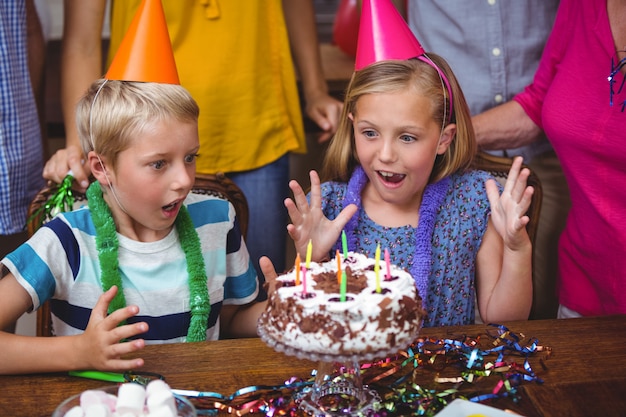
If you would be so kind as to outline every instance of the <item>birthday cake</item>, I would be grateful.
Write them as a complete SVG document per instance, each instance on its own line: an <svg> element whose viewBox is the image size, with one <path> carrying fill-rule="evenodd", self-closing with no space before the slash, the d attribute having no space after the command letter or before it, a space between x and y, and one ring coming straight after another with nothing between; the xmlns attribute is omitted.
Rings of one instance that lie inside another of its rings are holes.
<svg viewBox="0 0 626 417"><path fill-rule="evenodd" d="M408 272L388 263L381 264L361 254L349 252L347 257L338 263L336 259L322 263L310 262L309 268L296 268L277 278L275 291L270 294L267 307L259 319L259 334L265 342L286 352L292 351L321 355L365 358L392 353L406 347L415 339L422 324L424 313L421 300L412 277ZM343 289L340 283L345 279Z"/></svg>

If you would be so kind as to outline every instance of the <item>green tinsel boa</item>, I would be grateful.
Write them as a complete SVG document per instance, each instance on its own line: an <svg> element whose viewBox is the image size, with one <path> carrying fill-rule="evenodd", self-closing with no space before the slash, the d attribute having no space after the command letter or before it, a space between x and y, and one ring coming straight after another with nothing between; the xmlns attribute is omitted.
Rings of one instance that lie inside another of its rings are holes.
<svg viewBox="0 0 626 417"><path fill-rule="evenodd" d="M207 285L207 276L199 238L186 207L182 205L175 221L175 225L182 248L185 254L189 279L190 307L191 318L187 336L187 342L205 341L209 314L211 309ZM109 207L103 199L101 185L96 181L90 185L87 191L87 197L90 210L97 234L96 241L101 269L101 282L103 290L106 291L114 285L119 289L109 308L109 313L126 306L118 260L118 253L119 243L117 237L116 226Z"/></svg>

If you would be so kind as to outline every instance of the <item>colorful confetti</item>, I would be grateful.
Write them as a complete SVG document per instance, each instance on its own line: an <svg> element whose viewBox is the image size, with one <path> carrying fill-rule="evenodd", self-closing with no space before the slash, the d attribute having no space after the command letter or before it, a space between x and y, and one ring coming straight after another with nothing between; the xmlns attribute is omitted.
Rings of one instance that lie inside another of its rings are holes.
<svg viewBox="0 0 626 417"><path fill-rule="evenodd" d="M391 417L411 415L422 416L433 416L457 397L476 402L485 402L499 398L508 398L515 402L519 401L518 387L524 383L535 383L540 384L544 381L536 375L530 365L529 358L539 355L540 364L545 370L545 361L552 351L549 347L541 346L536 338L526 339L523 335L514 333L504 326L493 324L488 326L484 334L474 336L460 335L443 339L423 337L418 339L406 350L395 356L360 365L363 383L378 393L381 399L377 410L362 417ZM217 415L218 411L237 416L298 416L298 398L303 391L312 389L314 382L314 374L307 380L292 378L276 386L254 386L243 388L229 396L213 393L201 393L195 398L190 398L198 409L200 415Z"/></svg>

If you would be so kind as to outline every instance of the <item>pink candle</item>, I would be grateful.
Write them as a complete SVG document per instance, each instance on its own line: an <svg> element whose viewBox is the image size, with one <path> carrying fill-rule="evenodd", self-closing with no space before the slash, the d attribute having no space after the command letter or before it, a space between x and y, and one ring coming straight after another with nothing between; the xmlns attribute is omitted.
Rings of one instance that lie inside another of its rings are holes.
<svg viewBox="0 0 626 417"><path fill-rule="evenodd" d="M388 249L385 249L384 252L384 258L386 266L386 271L385 278L387 279L391 279L391 278L390 257Z"/></svg>
<svg viewBox="0 0 626 417"><path fill-rule="evenodd" d="M380 244L378 244L375 251L375 263L374 267L376 282L376 292L379 293L381 292L380 281L380 271L379 273L380 267Z"/></svg>

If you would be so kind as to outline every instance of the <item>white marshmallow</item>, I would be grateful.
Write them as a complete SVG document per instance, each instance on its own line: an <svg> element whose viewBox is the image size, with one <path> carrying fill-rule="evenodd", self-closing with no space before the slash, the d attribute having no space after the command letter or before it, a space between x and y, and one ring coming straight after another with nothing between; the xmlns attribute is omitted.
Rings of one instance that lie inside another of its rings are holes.
<svg viewBox="0 0 626 417"><path fill-rule="evenodd" d="M176 402L175 398L170 390L160 390L155 392L153 391L147 398L146 404L149 412L152 413L159 409L164 408L168 408L171 416L176 416Z"/></svg>
<svg viewBox="0 0 626 417"><path fill-rule="evenodd" d="M146 387L146 393L148 397L153 393L159 391L171 391L171 389L169 385L163 380L159 379L156 379L149 382Z"/></svg>
<svg viewBox="0 0 626 417"><path fill-rule="evenodd" d="M80 398L80 404L83 409L89 408L89 406L102 404L109 405L115 405L115 401L111 404L110 396L105 392L101 390L88 390L81 393Z"/></svg>
<svg viewBox="0 0 626 417"><path fill-rule="evenodd" d="M111 417L112 413L108 406L105 404L94 404L84 408L84 417Z"/></svg>
<svg viewBox="0 0 626 417"><path fill-rule="evenodd" d="M146 393L145 388L141 385L134 383L126 383L119 386L116 406L116 410L118 414L133 413L138 414L143 412L145 403Z"/></svg>
<svg viewBox="0 0 626 417"><path fill-rule="evenodd" d="M74 406L64 414L64 417L84 417L84 413L82 407L78 406Z"/></svg>

